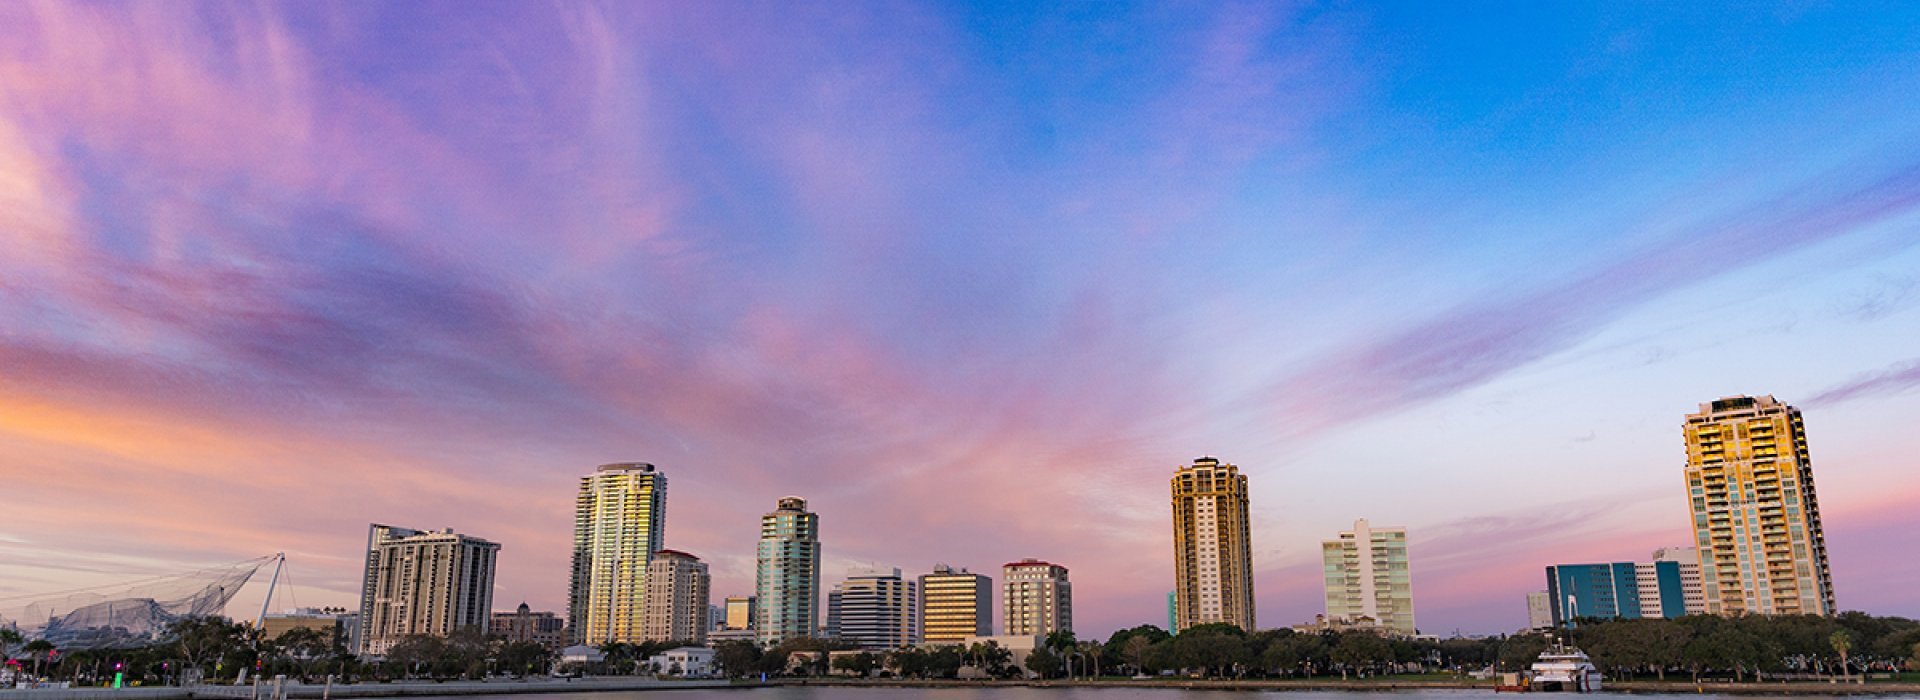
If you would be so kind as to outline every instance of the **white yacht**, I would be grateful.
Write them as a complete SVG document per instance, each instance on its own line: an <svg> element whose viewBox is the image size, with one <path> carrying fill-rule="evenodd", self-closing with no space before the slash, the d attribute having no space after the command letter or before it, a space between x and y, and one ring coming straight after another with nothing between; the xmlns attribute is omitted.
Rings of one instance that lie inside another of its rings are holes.
<svg viewBox="0 0 1920 700"><path fill-rule="evenodd" d="M1602 681L1601 675L1588 656L1576 648L1555 642L1547 651L1543 652L1532 667L1531 689L1536 691L1585 692L1601 691Z"/></svg>

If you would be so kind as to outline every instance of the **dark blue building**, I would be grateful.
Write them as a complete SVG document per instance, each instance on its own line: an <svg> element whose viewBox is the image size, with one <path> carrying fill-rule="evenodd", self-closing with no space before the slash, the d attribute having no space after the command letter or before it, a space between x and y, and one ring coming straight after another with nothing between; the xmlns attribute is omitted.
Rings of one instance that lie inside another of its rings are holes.
<svg viewBox="0 0 1920 700"><path fill-rule="evenodd" d="M1686 613L1679 563L1670 560L1647 563L1622 563L1559 565L1545 567L1553 624L1563 626L1578 618L1607 619L1678 618Z"/></svg>

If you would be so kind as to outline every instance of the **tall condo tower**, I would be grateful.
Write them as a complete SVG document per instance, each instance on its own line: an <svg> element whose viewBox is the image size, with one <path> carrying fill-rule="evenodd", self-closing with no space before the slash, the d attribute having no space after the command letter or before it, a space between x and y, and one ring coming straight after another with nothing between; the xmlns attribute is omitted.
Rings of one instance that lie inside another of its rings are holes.
<svg viewBox="0 0 1920 700"><path fill-rule="evenodd" d="M1247 479L1233 464L1225 464L1212 457L1203 457L1179 469L1171 480L1176 586L1176 632L1201 624L1228 623L1252 633L1255 623Z"/></svg>
<svg viewBox="0 0 1920 700"><path fill-rule="evenodd" d="M581 478L577 500L569 604L569 640L570 644L638 643L644 639L646 578L651 557L663 546L666 476L649 463L613 463L599 466L593 474Z"/></svg>
<svg viewBox="0 0 1920 700"><path fill-rule="evenodd" d="M1026 559L1003 565L1004 635L1017 636L1047 635L1058 631L1071 632L1073 628L1072 588L1067 567L1033 559Z"/></svg>
<svg viewBox="0 0 1920 700"><path fill-rule="evenodd" d="M1684 433L1687 452L1686 477L1700 562L1705 606L1708 614L1833 615L1835 604L1808 448L1801 412L1770 397L1731 396L1700 405L1698 413L1686 415Z"/></svg>
<svg viewBox="0 0 1920 700"><path fill-rule="evenodd" d="M932 572L918 577L922 601L921 630L923 640L928 643L958 643L970 636L991 636L993 609L992 578L939 563Z"/></svg>
<svg viewBox="0 0 1920 700"><path fill-rule="evenodd" d="M1375 528L1366 519L1359 519L1351 531L1340 532L1338 539L1323 541L1323 566L1325 574L1326 615L1330 620L1343 619L1351 621L1363 616L1371 619L1381 627L1411 636L1416 633L1407 544L1407 533L1403 527Z"/></svg>
<svg viewBox="0 0 1920 700"><path fill-rule="evenodd" d="M648 568L645 621L643 636L648 641L670 641L702 644L706 643L710 613L710 578L707 565L693 555L669 549L655 551Z"/></svg>
<svg viewBox="0 0 1920 700"><path fill-rule="evenodd" d="M820 622L819 601L821 549L817 514L808 511L806 500L796 497L786 497L778 500L777 509L763 516L757 552L755 629L757 641L763 646L772 646L789 639L814 636Z"/></svg>
<svg viewBox="0 0 1920 700"><path fill-rule="evenodd" d="M422 531L375 524L370 526L359 622L360 654L383 655L402 638L415 635L444 636L464 628L485 632L491 622L491 604L498 544L446 530Z"/></svg>

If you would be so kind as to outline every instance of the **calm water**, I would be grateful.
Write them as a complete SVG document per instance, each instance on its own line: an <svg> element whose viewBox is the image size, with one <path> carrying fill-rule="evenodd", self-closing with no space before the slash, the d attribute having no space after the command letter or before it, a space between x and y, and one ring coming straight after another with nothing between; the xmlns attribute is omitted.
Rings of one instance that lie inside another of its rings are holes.
<svg viewBox="0 0 1920 700"><path fill-rule="evenodd" d="M1513 700L1517 698L1578 697L1571 695L1526 695L1496 694L1488 690L1321 691L1287 690L1238 691L1228 690L1191 690L1172 688L1037 688L1015 687L944 688L769 687L748 689L693 689L665 691L617 691L499 696L457 696L451 700L652 700L1108 700L1222 700L1254 694L1274 695L1277 700L1355 700L1368 697L1388 697L1404 700L1427 698L1434 700ZM1711 694L1616 694L1609 697L1644 699L1667 698L1671 700L1713 698L1747 700L1761 700L1788 696L1734 696ZM1881 695L1877 696L1854 696L1853 700L1920 700L1920 695ZM1803 698L1826 698L1835 696L1797 695Z"/></svg>

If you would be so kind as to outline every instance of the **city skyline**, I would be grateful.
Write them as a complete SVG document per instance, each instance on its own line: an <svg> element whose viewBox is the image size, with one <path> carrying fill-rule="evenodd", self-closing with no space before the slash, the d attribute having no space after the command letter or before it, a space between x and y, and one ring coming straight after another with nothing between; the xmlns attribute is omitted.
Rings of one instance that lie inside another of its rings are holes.
<svg viewBox="0 0 1920 700"><path fill-rule="evenodd" d="M672 546L702 557L716 598L754 593L756 521L778 497L799 494L818 512L828 576L863 562L986 570L1031 555L1073 568L1075 630L1091 635L1161 619L1173 580L1164 486L1169 466L1214 453L1249 475L1256 609L1267 628L1308 621L1324 607L1319 541L1363 516L1406 527L1423 631L1512 632L1549 563L1641 561L1649 550L1692 542L1680 426L1702 401L1771 394L1805 414L1836 607L1920 617L1907 585L1920 566L1886 551L1920 527L1911 416L1920 414L1920 125L1907 114L1920 86L1920 12L1904 5L1619 7L1223 5L976 8L938 3L825 7L660 6L200 5L176 15L163 5L0 4L0 457L10 508L0 523L0 597L15 598L286 552L300 605L356 606L368 522L449 528L500 544L494 600L565 612L576 481L584 468L643 459L674 475Z"/></svg>

